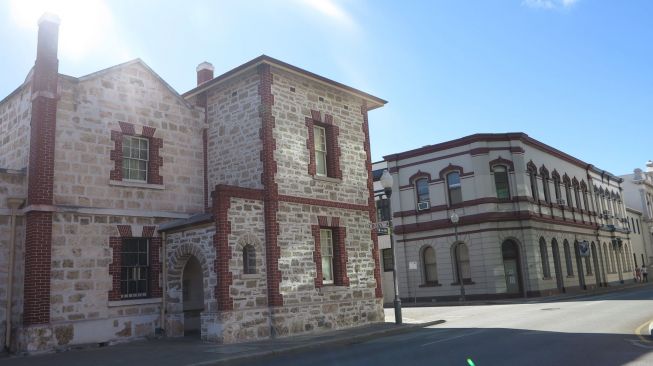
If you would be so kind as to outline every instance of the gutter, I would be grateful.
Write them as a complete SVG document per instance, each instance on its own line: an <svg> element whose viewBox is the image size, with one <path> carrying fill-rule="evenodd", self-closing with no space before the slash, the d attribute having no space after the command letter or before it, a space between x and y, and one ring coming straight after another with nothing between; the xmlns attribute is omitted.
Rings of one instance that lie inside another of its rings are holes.
<svg viewBox="0 0 653 366"><path fill-rule="evenodd" d="M162 243L161 247L162 273L162 299L160 315L160 325L161 335L165 335L166 325L166 311L167 277L167 261L166 240L167 232L161 232L161 237Z"/></svg>

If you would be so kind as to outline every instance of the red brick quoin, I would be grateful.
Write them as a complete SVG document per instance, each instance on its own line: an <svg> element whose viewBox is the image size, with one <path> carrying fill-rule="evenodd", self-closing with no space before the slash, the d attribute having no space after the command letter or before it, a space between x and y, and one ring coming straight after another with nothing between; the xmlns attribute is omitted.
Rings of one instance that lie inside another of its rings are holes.
<svg viewBox="0 0 653 366"><path fill-rule="evenodd" d="M123 136L135 136L149 139L149 157L147 177L147 183L152 184L163 184L163 180L160 174L160 170L163 163L163 159L160 155L160 150L163 146L163 139L154 137L156 129L148 126L143 126L141 135L136 134L134 125L130 123L119 121L120 131L111 130L111 140L114 141L114 150L111 151L110 158L114 163L114 169L110 171L110 180L123 181L123 175L122 167L123 161Z"/></svg>
<svg viewBox="0 0 653 366"><path fill-rule="evenodd" d="M260 111L261 123L260 137L262 142L261 159L263 165L262 182L264 189L263 197L266 244L266 256L268 299L268 304L274 307L283 305L283 298L280 292L281 273L278 264L280 256L280 249L278 243L279 226L277 221L278 203L279 199L278 188L275 178L277 171L277 164L274 158L274 153L276 149L276 142L273 134L275 119L272 113L272 107L274 103L274 97L272 93L273 76L269 64L262 64L257 67L260 79L258 92L261 98L261 107Z"/></svg>
<svg viewBox="0 0 653 366"><path fill-rule="evenodd" d="M322 259L320 237L320 229L331 229L333 234L333 274L335 286L349 286L349 279L347 275L347 263L348 259L346 247L346 228L340 226L340 221L338 217L332 217L329 224L329 218L325 216L318 216L318 225L311 225L311 231L314 238L315 247L313 257L316 267L316 276L314 280L316 289L324 286L323 281Z"/></svg>
<svg viewBox="0 0 653 366"><path fill-rule="evenodd" d="M329 114L325 114L323 120L321 113L315 110L311 110L311 117L305 117L305 123L308 129L307 146L309 153L309 159L308 172L311 176L316 174L316 165L314 131L315 125L325 128L327 143L327 177L342 179L342 171L340 167L340 158L341 152L338 141L339 133L339 127L334 124L333 120L333 116Z"/></svg>
<svg viewBox="0 0 653 366"><path fill-rule="evenodd" d="M132 230L130 225L117 225L120 237L109 237L109 245L112 250L112 263L109 264L109 273L112 279L112 288L108 294L109 301L116 301L121 300L121 271L122 247L123 239L132 238ZM149 297L157 298L162 296L162 289L160 285L160 277L162 273L162 268L160 254L162 243L161 237L153 237L155 226L144 226L142 237L149 237L149 261L150 265L149 274Z"/></svg>
<svg viewBox="0 0 653 366"><path fill-rule="evenodd" d="M32 91L30 145L28 172L28 186L27 205L53 205L54 160L58 81L59 77L58 70L57 48L59 27L57 22L45 19L39 23L37 54L31 85ZM35 210L26 212L25 265L23 319L23 325L44 324L50 322L51 263L52 241L52 212Z"/></svg>
<svg viewBox="0 0 653 366"><path fill-rule="evenodd" d="M217 185L213 194L213 205L216 229L213 241L216 252L216 258L214 264L215 272L217 275L217 284L215 288L215 295L218 306L218 310L223 311L233 310L233 299L230 293L230 287L233 282L233 275L229 267L230 261L232 254L229 244L229 236L231 232L231 223L229 219L229 210L231 206L231 198L235 197L247 199L263 200L263 191L259 190L225 185Z"/></svg>

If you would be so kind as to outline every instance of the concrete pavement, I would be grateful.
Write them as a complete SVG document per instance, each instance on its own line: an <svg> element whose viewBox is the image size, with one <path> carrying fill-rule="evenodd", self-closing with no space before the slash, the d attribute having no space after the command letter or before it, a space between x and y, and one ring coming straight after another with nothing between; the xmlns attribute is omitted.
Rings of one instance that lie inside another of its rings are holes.
<svg viewBox="0 0 653 366"><path fill-rule="evenodd" d="M231 345L219 345L201 342L198 338L179 338L136 341L107 347L89 347L70 350L65 352L28 356L0 356L0 364L8 366L48 366L55 365L78 366L92 365L96 366L129 365L133 364L165 366L170 365L201 366L230 364L255 360L260 360L283 354L284 355L331 347L343 346L363 342L382 337L401 334L444 322L440 320L421 321L416 320L406 324L382 323L353 329L341 330L291 338L285 338Z"/></svg>

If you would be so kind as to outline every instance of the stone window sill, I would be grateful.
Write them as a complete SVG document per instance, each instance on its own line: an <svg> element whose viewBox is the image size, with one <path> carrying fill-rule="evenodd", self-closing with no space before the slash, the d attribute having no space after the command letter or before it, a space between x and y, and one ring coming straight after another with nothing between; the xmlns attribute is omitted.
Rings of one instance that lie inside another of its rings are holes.
<svg viewBox="0 0 653 366"><path fill-rule="evenodd" d="M442 285L440 283L436 282L426 282L428 283L424 283L418 286L421 288L436 287L441 287Z"/></svg>
<svg viewBox="0 0 653 366"><path fill-rule="evenodd" d="M467 279L464 279L463 282L464 285L473 285L476 283L472 281ZM449 285L453 286L458 286L461 284L458 282L454 282Z"/></svg>
<svg viewBox="0 0 653 366"><path fill-rule="evenodd" d="M349 290L347 286L340 285L326 284L319 288L320 292L324 293L333 292L344 291Z"/></svg>
<svg viewBox="0 0 653 366"><path fill-rule="evenodd" d="M163 190L165 189L165 185L153 184L135 181L130 181L124 180L122 181L110 180L109 183L110 186L115 186L135 188L141 188L159 190Z"/></svg>
<svg viewBox="0 0 653 366"><path fill-rule="evenodd" d="M261 278L261 274L257 273L253 274L241 274L240 278L244 280L253 279L259 279Z"/></svg>
<svg viewBox="0 0 653 366"><path fill-rule="evenodd" d="M325 176L317 175L313 175L313 177L315 180L326 181L324 182L338 183L336 184L342 183L342 179Z"/></svg>
<svg viewBox="0 0 653 366"><path fill-rule="evenodd" d="M142 305L153 304L158 304L162 302L162 298L147 298L143 299L125 300L109 301L107 306L111 307L128 306Z"/></svg>

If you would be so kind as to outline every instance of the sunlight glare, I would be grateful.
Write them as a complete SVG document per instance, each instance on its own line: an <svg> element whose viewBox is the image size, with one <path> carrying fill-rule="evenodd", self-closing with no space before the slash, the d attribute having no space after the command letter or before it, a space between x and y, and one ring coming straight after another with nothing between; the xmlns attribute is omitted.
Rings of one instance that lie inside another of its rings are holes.
<svg viewBox="0 0 653 366"><path fill-rule="evenodd" d="M12 19L22 28L35 28L39 19L46 11L58 15L61 20L59 42L60 52L73 59L81 59L93 49L102 46L100 40L110 31L112 21L110 11L103 0L11 0L10 6Z"/></svg>

